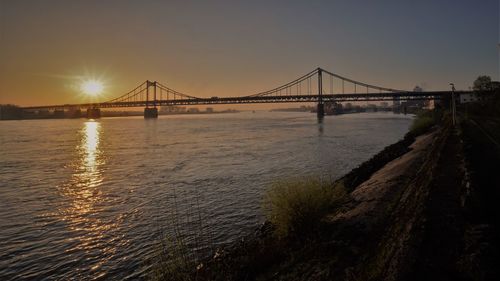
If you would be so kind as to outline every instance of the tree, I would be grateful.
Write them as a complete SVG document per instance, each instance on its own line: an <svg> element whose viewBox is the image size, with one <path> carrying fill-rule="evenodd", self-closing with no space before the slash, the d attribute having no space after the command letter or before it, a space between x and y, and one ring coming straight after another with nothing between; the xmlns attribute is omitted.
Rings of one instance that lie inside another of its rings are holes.
<svg viewBox="0 0 500 281"><path fill-rule="evenodd" d="M486 75L481 75L474 81L473 85L473 89L476 91L488 91L492 90L492 84L491 77Z"/></svg>

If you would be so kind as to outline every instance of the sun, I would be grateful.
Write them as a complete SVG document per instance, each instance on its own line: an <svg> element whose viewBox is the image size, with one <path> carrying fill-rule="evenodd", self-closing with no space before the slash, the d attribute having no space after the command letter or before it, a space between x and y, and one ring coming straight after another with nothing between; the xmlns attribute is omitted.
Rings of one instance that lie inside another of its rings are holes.
<svg viewBox="0 0 500 281"><path fill-rule="evenodd" d="M88 81L84 81L81 85L81 91L86 94L92 96L96 96L102 93L104 88L102 82L95 80L86 80Z"/></svg>

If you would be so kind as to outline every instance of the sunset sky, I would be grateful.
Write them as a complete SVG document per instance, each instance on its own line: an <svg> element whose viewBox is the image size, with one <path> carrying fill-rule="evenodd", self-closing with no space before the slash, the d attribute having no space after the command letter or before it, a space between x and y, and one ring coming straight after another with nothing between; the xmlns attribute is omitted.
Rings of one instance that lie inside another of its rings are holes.
<svg viewBox="0 0 500 281"><path fill-rule="evenodd" d="M0 0L0 102L27 105L77 103L87 100L80 92L79 84L86 79L102 80L105 86L102 101L121 95L147 79L159 81L178 91L201 97L247 95L278 86L319 66L338 74L376 85L406 89L419 85L426 90L448 90L448 82L454 82L459 89L467 89L478 75L485 74L499 80L499 8L497 0L465 1L450 0L332 1L59 1Z"/></svg>

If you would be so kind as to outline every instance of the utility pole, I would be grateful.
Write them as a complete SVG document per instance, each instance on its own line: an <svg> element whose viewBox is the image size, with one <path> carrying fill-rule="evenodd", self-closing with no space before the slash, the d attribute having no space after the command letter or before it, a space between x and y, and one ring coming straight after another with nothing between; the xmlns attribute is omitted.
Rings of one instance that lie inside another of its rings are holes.
<svg viewBox="0 0 500 281"><path fill-rule="evenodd" d="M452 106L451 104L452 110L452 123L454 127L456 124L456 109L455 92L455 88L454 83L450 83L450 84L452 91Z"/></svg>

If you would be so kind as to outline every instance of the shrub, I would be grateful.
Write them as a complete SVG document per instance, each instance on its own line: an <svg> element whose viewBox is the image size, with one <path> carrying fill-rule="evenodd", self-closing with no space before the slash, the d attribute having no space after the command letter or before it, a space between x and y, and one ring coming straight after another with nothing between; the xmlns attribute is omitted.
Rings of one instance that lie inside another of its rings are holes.
<svg viewBox="0 0 500 281"><path fill-rule="evenodd" d="M413 122L410 128L410 131L414 136L418 136L425 133L426 132L436 123L433 115L431 111L422 111L418 113L417 114L417 115L413 121Z"/></svg>
<svg viewBox="0 0 500 281"><path fill-rule="evenodd" d="M324 181L320 179L309 178L300 179L280 181L273 184L266 194L263 201L263 206L264 212L267 218L275 227L275 233L281 237L305 234L317 228L321 220L324 216L346 193L342 184L332 185L331 181Z"/></svg>

